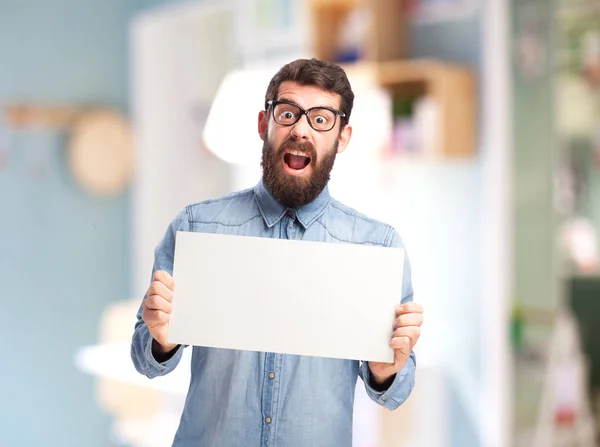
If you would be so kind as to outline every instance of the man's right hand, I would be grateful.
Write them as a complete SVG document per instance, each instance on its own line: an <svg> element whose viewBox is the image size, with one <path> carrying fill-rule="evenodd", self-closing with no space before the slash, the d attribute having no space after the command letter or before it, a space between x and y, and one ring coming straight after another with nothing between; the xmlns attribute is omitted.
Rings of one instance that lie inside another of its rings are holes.
<svg viewBox="0 0 600 447"><path fill-rule="evenodd" d="M167 343L169 321L172 310L172 306L173 292L175 288L174 278L166 272L161 270L154 271L153 280L150 286L143 301L143 306L142 319L145 322L154 341L152 348L153 353L162 356L171 352L179 345Z"/></svg>

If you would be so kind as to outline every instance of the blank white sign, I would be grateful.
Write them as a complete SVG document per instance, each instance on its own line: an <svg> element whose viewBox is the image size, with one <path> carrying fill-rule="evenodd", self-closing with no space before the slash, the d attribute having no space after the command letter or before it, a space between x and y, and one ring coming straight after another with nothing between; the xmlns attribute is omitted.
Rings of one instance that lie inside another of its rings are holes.
<svg viewBox="0 0 600 447"><path fill-rule="evenodd" d="M177 232L173 274L176 284L169 330L169 342L188 345L369 361L393 362L393 351L389 346L396 307L401 302L404 249L350 244L315 242L203 233Z"/></svg>

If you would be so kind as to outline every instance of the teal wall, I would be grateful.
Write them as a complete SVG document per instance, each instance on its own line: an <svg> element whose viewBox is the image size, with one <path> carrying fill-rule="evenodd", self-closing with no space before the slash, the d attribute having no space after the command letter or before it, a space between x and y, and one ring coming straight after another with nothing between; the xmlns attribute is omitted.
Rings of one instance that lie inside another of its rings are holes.
<svg viewBox="0 0 600 447"><path fill-rule="evenodd" d="M102 413L95 403L94 378L75 369L73 359L78 347L96 342L100 314L108 303L129 297L129 239L128 192L109 198L94 198L79 188L66 168L65 145L67 135L57 130L30 129L5 132L0 137L0 145L8 148L8 161L0 166L0 276L3 325L0 352L3 366L1 371L0 446L95 447L115 445L109 434L110 416ZM155 2L112 0L0 0L0 106L15 101L74 104L96 102L126 110L128 103L128 23L135 11Z"/></svg>
<svg viewBox="0 0 600 447"><path fill-rule="evenodd" d="M533 322L528 316L550 314L560 306L561 290L559 280L556 199L555 189L557 158L554 97L555 59L555 2L544 0L511 0L511 47L513 51L511 62L513 150L512 160L513 182L513 223L514 239L513 243L514 305L526 310L525 327L522 344L529 350L523 353L514 349L513 434L516 444L525 445L538 421L542 395L542 380L532 378L533 367L545 372L545 365L540 361L532 360L527 353L549 348L552 323ZM526 59L519 57L524 41L531 36L537 38L543 44L540 48L540 58ZM535 60L541 63L530 63Z"/></svg>
<svg viewBox="0 0 600 447"><path fill-rule="evenodd" d="M545 62L539 74L528 74L518 63L518 59L514 57L512 66L513 100L514 156L513 167L514 172L515 228L515 298L526 307L554 310L558 305L557 276L556 231L557 221L554 189L556 166L556 153L554 115L554 66L551 62L554 55L554 3L544 0L512 1L512 24L513 48L518 48L520 40L531 28L532 24L536 26L545 45L542 49ZM526 17L535 17L535 22L528 22Z"/></svg>

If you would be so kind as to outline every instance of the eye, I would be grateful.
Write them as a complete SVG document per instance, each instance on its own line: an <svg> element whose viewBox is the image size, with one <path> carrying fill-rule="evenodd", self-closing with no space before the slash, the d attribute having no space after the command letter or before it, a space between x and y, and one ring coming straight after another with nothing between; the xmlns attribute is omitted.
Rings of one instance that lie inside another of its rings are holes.
<svg viewBox="0 0 600 447"><path fill-rule="evenodd" d="M291 123L295 121L299 112L292 106L285 104L281 104L275 109L275 113L278 121L282 123Z"/></svg>
<svg viewBox="0 0 600 447"><path fill-rule="evenodd" d="M316 124L322 125L327 123L327 119L325 116L319 115L314 118L315 125Z"/></svg>

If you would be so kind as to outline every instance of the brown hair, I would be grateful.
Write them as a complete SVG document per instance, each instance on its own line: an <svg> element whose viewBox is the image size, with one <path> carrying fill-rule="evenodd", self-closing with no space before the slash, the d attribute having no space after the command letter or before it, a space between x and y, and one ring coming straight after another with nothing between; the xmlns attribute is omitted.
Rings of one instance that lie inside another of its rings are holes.
<svg viewBox="0 0 600 447"><path fill-rule="evenodd" d="M346 117L340 117L341 121L342 127L348 124L354 101L354 94L345 72L340 66L329 62L313 58L311 59L299 59L285 65L274 75L269 84L265 97L265 110L268 110L268 101L277 99L279 87L284 81L293 81L303 85L314 86L319 87L327 91L339 94L341 97L341 104L340 108Z"/></svg>

